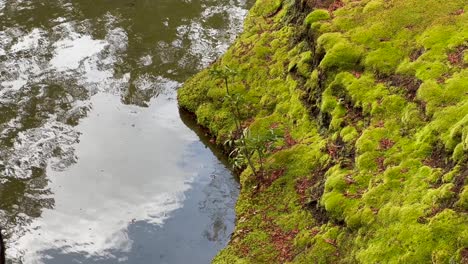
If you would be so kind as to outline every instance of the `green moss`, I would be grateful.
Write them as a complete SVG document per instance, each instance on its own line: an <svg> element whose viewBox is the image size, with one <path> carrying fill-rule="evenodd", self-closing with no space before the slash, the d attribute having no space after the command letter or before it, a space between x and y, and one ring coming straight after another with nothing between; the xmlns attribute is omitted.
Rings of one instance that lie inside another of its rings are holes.
<svg viewBox="0 0 468 264"><path fill-rule="evenodd" d="M390 95L388 96L383 98L380 103L375 105L371 112L372 115L378 118L378 117L387 119L391 119L393 116L398 117L398 115L402 113L406 106L406 99L399 95Z"/></svg>
<svg viewBox="0 0 468 264"><path fill-rule="evenodd" d="M391 47L386 47L377 49L368 53L364 61L364 65L375 72L382 73L388 75L394 72L397 67L403 58L404 56L400 48L389 46Z"/></svg>
<svg viewBox="0 0 468 264"><path fill-rule="evenodd" d="M370 208L368 207L363 207L365 208L360 209L352 214L350 214L346 217L345 221L348 227L352 229L357 230L360 228L367 227L373 224L376 218L374 214Z"/></svg>
<svg viewBox="0 0 468 264"><path fill-rule="evenodd" d="M243 244L248 245L249 253L252 257L252 261L259 263L267 263L273 259L277 254L277 253L274 247L266 242L270 240L270 236L265 232L257 230L249 233L243 240Z"/></svg>
<svg viewBox="0 0 468 264"><path fill-rule="evenodd" d="M373 107L383 98L388 95L388 90L384 85L380 84L376 84L374 78L370 75L362 75L360 79L355 79L348 73L342 73L347 75L347 77L350 81L348 85L345 86L350 96L353 101L355 106L362 108L365 113L370 113Z"/></svg>
<svg viewBox="0 0 468 264"><path fill-rule="evenodd" d="M228 246L225 250L221 251L213 260L213 263L226 264L232 264L230 263L237 264L247 264L251 262L249 261L238 254L236 254L234 249L230 246Z"/></svg>
<svg viewBox="0 0 468 264"><path fill-rule="evenodd" d="M405 126L407 130L414 129L421 126L423 123L423 118L422 114L417 105L413 103L410 103L406 105L405 109L403 109L401 116L401 121L404 126Z"/></svg>
<svg viewBox="0 0 468 264"><path fill-rule="evenodd" d="M420 63L418 67L416 67L416 76L418 79L425 80L434 80L439 78L443 75L447 73L449 69L447 65L443 63L439 62L426 62L424 63Z"/></svg>
<svg viewBox="0 0 468 264"><path fill-rule="evenodd" d="M227 248L214 259L216 263L461 263L461 253L468 243L467 190L465 182L460 183L468 157L468 79L466 51L459 55L462 61L453 63L452 53L462 49L468 36L466 28L467 16L458 11L468 8L462 1L451 0L443 1L389 0L342 1L344 6L334 11L318 10L305 14L300 3L292 1L270 1L258 0L245 21L245 31L214 66L234 68L238 74L229 79L232 92L242 98L240 121L255 135L263 135L273 128L284 138L273 144L263 160L265 172L256 176L249 167L240 174L242 189L236 208L238 219L233 238ZM209 129L219 144L235 135L236 120L232 114L232 105L226 100L222 82L211 77L207 69L186 82L178 92L180 106L196 113L198 122ZM260 165L259 157L254 155L254 164ZM304 24L310 27L305 38Z"/></svg>
<svg viewBox="0 0 468 264"><path fill-rule="evenodd" d="M342 70L346 70L355 68L360 60L362 55L362 50L359 46L351 44L351 43L346 41L342 41L334 44L327 52L325 56L320 63L319 67L325 69L334 68L338 68Z"/></svg>
<svg viewBox="0 0 468 264"><path fill-rule="evenodd" d="M371 0L373 1L369 1L365 6L363 10L363 13L367 13L372 12L379 10L380 10L385 7L384 2L383 0Z"/></svg>
<svg viewBox="0 0 468 264"><path fill-rule="evenodd" d="M329 32L331 33L326 33L321 35L317 40L317 46L320 51L328 52L336 43L343 42L345 41L345 37L340 33L336 32Z"/></svg>
<svg viewBox="0 0 468 264"><path fill-rule="evenodd" d="M308 77L310 74L312 70L312 66L311 64L313 60L311 51L306 51L308 52L305 52L300 55L300 59L297 65L298 72L304 77Z"/></svg>
<svg viewBox="0 0 468 264"><path fill-rule="evenodd" d="M333 28L332 24L326 21L318 21L320 22L315 22L311 24L311 31L319 35L322 34L330 32L334 29Z"/></svg>
<svg viewBox="0 0 468 264"><path fill-rule="evenodd" d="M340 135L344 142L347 143L354 142L352 141L356 140L359 135L359 134L355 128L350 126L347 126L341 130Z"/></svg>
<svg viewBox="0 0 468 264"><path fill-rule="evenodd" d="M209 81L208 75L208 71L206 70L199 73L196 77L191 79L184 84L187 89L180 89L178 92L178 100L180 105L190 111L195 112L199 106L203 103L205 99L204 96L208 89L208 85L202 85L206 83L205 82Z"/></svg>
<svg viewBox="0 0 468 264"><path fill-rule="evenodd" d="M281 0L272 0L274 1L268 0L258 0L256 4L254 6L251 11L253 16L267 16L277 11L283 5L283 1Z"/></svg>
<svg viewBox="0 0 468 264"><path fill-rule="evenodd" d="M468 210L468 187L467 189L466 185L460 194L460 197L456 204L457 207L460 208L465 211Z"/></svg>
<svg viewBox="0 0 468 264"><path fill-rule="evenodd" d="M304 21L305 25L309 26L316 22L323 20L327 20L330 19L330 15L328 11L328 10L321 9L317 9L315 10L309 14L307 16Z"/></svg>
<svg viewBox="0 0 468 264"><path fill-rule="evenodd" d="M325 191L327 192L334 191L341 192L345 190L346 184L345 180L344 179L346 175L350 173L349 171L343 170L338 166L336 166L329 170L328 171L326 177L327 179L325 183Z"/></svg>

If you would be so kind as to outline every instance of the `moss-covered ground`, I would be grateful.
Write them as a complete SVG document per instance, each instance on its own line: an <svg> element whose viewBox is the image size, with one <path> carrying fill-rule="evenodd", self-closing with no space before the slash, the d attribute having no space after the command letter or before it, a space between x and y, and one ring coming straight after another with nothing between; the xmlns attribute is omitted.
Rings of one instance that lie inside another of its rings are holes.
<svg viewBox="0 0 468 264"><path fill-rule="evenodd" d="M240 135L236 119L242 119L242 127L249 127L252 135L261 136L273 128L283 134L282 139L275 141L262 161L253 155L257 168L264 162L263 171L254 173L249 166L240 175L242 189L237 205L237 226L230 243L215 259L214 263L468 263L468 141L468 2L464 0L350 0L344 1L258 0L245 22L245 31L222 58L187 82L179 91L180 106L196 114L198 123L208 128L219 145ZM211 74L212 70L227 67L233 72L228 78L230 96L237 96L241 105L239 115L235 114L232 102L226 95L225 82Z"/></svg>

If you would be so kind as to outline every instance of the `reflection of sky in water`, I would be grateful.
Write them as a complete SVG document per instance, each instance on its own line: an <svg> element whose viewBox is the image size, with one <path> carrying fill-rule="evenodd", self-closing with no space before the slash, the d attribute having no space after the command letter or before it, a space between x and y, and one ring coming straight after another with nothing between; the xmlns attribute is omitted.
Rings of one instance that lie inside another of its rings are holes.
<svg viewBox="0 0 468 264"><path fill-rule="evenodd" d="M75 69L79 67L81 62L86 58L94 55L101 51L105 47L106 43L103 41L98 41L94 40L89 36L85 35L74 39L68 39L60 41L54 44L56 47L57 52L50 62L53 67L59 70L64 70Z"/></svg>
<svg viewBox="0 0 468 264"><path fill-rule="evenodd" d="M22 259L26 263L69 263L74 259L83 263L148 263L158 258L157 263L182 263L190 260L194 263L204 263L226 243L234 222L233 207L237 191L235 182L227 177L229 173L178 117L174 91L187 76L210 62L225 50L241 27L245 3L241 1L232 6L216 3L209 5L203 4L201 14L186 20L162 19L162 26L169 29L174 23L173 37L151 36L149 44L145 43L143 52L134 58L135 41L147 36L132 35L132 27L125 27L124 19L108 11L91 18L70 18L71 14L81 16L74 8L75 3L65 2L53 7L45 25L38 23L45 18L31 17L38 24L25 26L6 20L0 21L0 26L7 25L0 33L0 106L9 107L8 119L0 125L0 192L16 184L17 194L6 193L14 201L4 205L0 211L0 224L7 227L9 234L8 255ZM0 0L0 20L12 13L37 9L36 2ZM216 17L229 18L220 22L228 24L222 29L209 25ZM150 106L146 108L122 104L122 102ZM61 7L70 14L60 14L56 12ZM120 2L116 4L123 10L128 6ZM100 30L91 31L90 26Z"/></svg>
<svg viewBox="0 0 468 264"><path fill-rule="evenodd" d="M221 248L226 242L234 220L232 211L236 195L236 184L222 164L199 141L195 134L184 126L176 114L177 107L173 100L167 100L173 95L162 95L153 101L149 108L121 105L117 97L100 93L92 98L93 111L78 125L77 130L84 131L76 148L77 163L64 172L54 172L49 170L50 186L55 202L54 208L44 210L41 217L32 222L29 231L16 242L12 254L23 254L26 263L34 263L41 258L46 263L68 263L71 258L88 260L83 263L114 263L118 260L128 263L145 263L156 258L173 263L184 263L184 259L191 259L193 263L206 263L206 248ZM140 257L141 253L152 254L149 258Z"/></svg>
<svg viewBox="0 0 468 264"><path fill-rule="evenodd" d="M63 248L73 244L73 252L83 251L93 255L104 254L106 249L130 250L131 244L125 230L128 224L136 220L144 220L150 223L159 224L167 217L167 213L179 207L183 197L183 192L187 190L193 178L190 171L196 171L198 165L211 160L201 160L191 153L186 153L185 146L197 140L194 134L185 128L173 113L177 113L176 105L161 97L148 108L143 109L133 106L121 105L118 98L100 93L92 98L93 110L76 129L84 132L81 136L75 152L79 162L66 171L59 173L49 173L51 182L50 186L56 202L53 210L44 210L41 219L34 222L33 230L18 241L18 246L32 253L51 248ZM180 160L184 161L185 167L179 165ZM188 154L189 160L184 160Z"/></svg>

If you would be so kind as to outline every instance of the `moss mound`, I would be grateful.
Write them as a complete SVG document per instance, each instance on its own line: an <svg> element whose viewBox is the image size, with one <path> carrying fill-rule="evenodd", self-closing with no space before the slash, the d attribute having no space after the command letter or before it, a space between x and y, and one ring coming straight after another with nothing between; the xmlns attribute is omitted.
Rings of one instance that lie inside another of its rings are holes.
<svg viewBox="0 0 468 264"><path fill-rule="evenodd" d="M246 166L241 175L242 189L237 206L237 226L230 243L215 259L216 263L468 263L468 164L468 17L466 0L439 0L283 1L258 0L245 22L245 31L221 59L186 82L179 92L179 105L196 114L198 123L208 128L218 143L222 144L227 140L239 138L241 129L249 128L252 135L261 135L272 129L282 134L281 140L269 142L265 156L252 155L257 172ZM230 69L224 79L213 76L213 69ZM239 98L240 108L233 107L232 96Z"/></svg>

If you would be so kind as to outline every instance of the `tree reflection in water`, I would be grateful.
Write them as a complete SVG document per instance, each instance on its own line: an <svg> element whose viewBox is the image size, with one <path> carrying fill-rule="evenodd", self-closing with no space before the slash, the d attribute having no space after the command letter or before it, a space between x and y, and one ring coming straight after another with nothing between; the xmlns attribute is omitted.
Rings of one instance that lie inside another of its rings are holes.
<svg viewBox="0 0 468 264"><path fill-rule="evenodd" d="M27 179L19 179L11 177L0 177L0 209L0 225L3 229L4 241L7 247L15 246L8 242L16 239L9 239L13 236L16 238L22 235L25 231L25 229L35 218L40 217L44 209L52 209L54 206L54 200L50 191L47 187L47 179L43 169L34 168L32 176Z"/></svg>

